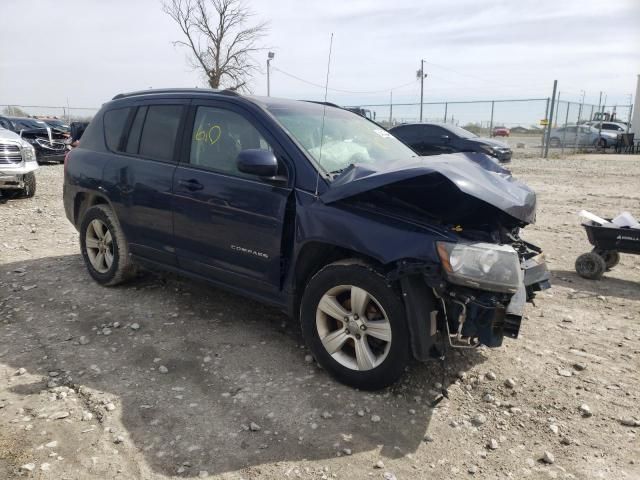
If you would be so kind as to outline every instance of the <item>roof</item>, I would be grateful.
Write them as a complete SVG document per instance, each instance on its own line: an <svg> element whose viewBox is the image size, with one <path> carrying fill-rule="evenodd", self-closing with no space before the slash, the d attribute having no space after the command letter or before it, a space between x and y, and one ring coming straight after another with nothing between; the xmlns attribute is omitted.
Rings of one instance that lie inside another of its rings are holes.
<svg viewBox="0 0 640 480"><path fill-rule="evenodd" d="M182 96L192 96L196 94L200 96L209 94L220 95L220 94L224 95L241 96L236 92L228 89L220 90L205 88L166 88L162 89L152 89L136 91L118 94L111 99L113 100L141 96L150 96L172 94Z"/></svg>

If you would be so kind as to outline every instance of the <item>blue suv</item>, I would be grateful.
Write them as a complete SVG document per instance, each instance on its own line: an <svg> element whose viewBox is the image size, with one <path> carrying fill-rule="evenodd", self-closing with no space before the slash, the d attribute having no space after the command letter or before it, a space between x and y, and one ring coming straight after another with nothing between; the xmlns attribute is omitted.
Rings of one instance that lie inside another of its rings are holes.
<svg viewBox="0 0 640 480"><path fill-rule="evenodd" d="M421 157L374 122L331 104L242 96L229 91L171 89L120 94L104 105L88 126L78 147L68 154L65 165L64 202L67 217L79 231L81 251L89 273L100 285L111 286L129 279L138 266L159 267L209 281L215 285L281 308L301 323L303 335L317 362L342 382L365 390L388 386L400 376L412 356L420 360L442 355L448 347L500 346L504 336L517 337L525 302L548 285L549 276L541 250L521 239L518 230L535 219L535 194L482 154L467 153Z"/></svg>

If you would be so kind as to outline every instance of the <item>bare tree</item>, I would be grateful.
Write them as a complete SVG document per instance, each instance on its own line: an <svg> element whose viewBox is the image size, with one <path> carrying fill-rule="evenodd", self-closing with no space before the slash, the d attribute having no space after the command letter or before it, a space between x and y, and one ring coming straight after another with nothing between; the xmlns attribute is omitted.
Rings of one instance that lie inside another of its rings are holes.
<svg viewBox="0 0 640 480"><path fill-rule="evenodd" d="M211 88L225 87L232 90L247 90L247 84L257 67L250 54L262 50L256 44L267 33L267 23L263 22L250 26L250 21L254 15L241 0L164 0L163 9L179 26L185 37L184 41L177 41L173 44L188 48L191 53L193 66L203 71Z"/></svg>

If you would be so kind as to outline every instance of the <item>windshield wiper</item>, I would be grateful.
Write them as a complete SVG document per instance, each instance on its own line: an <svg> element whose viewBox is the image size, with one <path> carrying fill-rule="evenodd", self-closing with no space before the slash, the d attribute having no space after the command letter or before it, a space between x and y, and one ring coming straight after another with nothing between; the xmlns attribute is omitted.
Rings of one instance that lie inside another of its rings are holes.
<svg viewBox="0 0 640 480"><path fill-rule="evenodd" d="M337 176L343 172L347 169L353 166L355 164L350 164L345 167L331 171L328 173L334 177Z"/></svg>

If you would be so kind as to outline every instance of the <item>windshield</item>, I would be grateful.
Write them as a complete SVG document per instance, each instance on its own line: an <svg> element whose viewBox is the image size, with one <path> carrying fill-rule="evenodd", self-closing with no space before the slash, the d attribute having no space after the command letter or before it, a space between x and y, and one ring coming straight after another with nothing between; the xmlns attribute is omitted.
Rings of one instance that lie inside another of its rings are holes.
<svg viewBox="0 0 640 480"><path fill-rule="evenodd" d="M477 135L469 131L457 126L453 125L446 125L445 129L446 128L457 136L461 138L475 138L478 136ZM505 128L503 127L495 127L498 128Z"/></svg>
<svg viewBox="0 0 640 480"><path fill-rule="evenodd" d="M315 161L316 167L327 173L338 173L353 164L366 164L379 169L394 161L415 157L415 153L383 128L351 112L330 106L326 107L326 114L324 122L324 140L321 145L322 122L324 106L306 102L297 102L289 104L277 104L267 105L268 109L288 132L293 136Z"/></svg>

